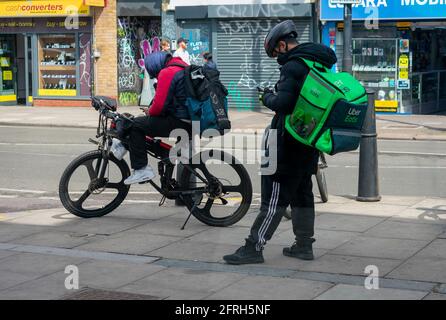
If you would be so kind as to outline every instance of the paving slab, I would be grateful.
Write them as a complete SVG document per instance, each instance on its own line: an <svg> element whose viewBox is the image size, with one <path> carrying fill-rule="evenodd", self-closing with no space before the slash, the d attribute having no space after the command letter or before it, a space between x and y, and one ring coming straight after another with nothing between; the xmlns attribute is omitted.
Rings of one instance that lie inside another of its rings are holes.
<svg viewBox="0 0 446 320"><path fill-rule="evenodd" d="M214 228L203 231L196 234L190 237L189 240L199 242L206 242L218 244L223 244L236 245L240 246L245 244L245 240L249 235L250 229L242 227L233 227L231 228Z"/></svg>
<svg viewBox="0 0 446 320"><path fill-rule="evenodd" d="M329 252L335 254L346 255L381 258L386 259L407 259L426 246L430 242L419 240L398 239L382 238L376 238L360 236L353 239L347 243Z"/></svg>
<svg viewBox="0 0 446 320"><path fill-rule="evenodd" d="M429 294L422 299L424 300L446 300L446 294L431 293Z"/></svg>
<svg viewBox="0 0 446 320"><path fill-rule="evenodd" d="M333 285L329 283L321 282L297 279L284 278L264 276L248 276L243 279L227 287L208 297L209 300L218 299L226 300L227 299L248 300L252 299L261 300L305 300L312 299L328 289Z"/></svg>
<svg viewBox="0 0 446 320"><path fill-rule="evenodd" d="M320 272L338 274L349 275L368 276L365 272L365 267L372 265L377 267L379 271L379 276L384 276L403 262L401 260L385 259L340 255L325 254L319 258L302 265L299 269L305 271Z"/></svg>
<svg viewBox="0 0 446 320"><path fill-rule="evenodd" d="M7 257L18 253L15 252L13 251L4 250L0 250L0 260Z"/></svg>
<svg viewBox="0 0 446 320"><path fill-rule="evenodd" d="M148 222L147 220L137 219L116 218L105 216L106 217L84 219L82 218L78 218L72 223L65 225L58 226L57 229L59 231L63 231L74 232L82 234L91 234L106 235L110 235L128 230L144 224Z"/></svg>
<svg viewBox="0 0 446 320"><path fill-rule="evenodd" d="M185 216L187 211L182 207L177 207L169 202L165 206L159 207L154 203L146 204L122 204L116 209L108 215L108 217L121 218L140 219L155 220L167 217L176 214L184 212ZM161 200L161 194L160 197Z"/></svg>
<svg viewBox="0 0 446 320"><path fill-rule="evenodd" d="M64 209L57 208L55 209L48 209L34 210L30 211L30 214L10 220L9 219L9 223L14 224L31 225L51 227L55 227L63 225L69 223L75 222L78 218L73 215L69 213Z"/></svg>
<svg viewBox="0 0 446 320"><path fill-rule="evenodd" d="M97 240L106 236L98 236L85 234L81 234L69 232L49 231L38 233L33 235L15 240L14 243L21 244L25 244L39 246L47 246L65 248L74 248L74 247L89 243L91 241Z"/></svg>
<svg viewBox="0 0 446 320"><path fill-rule="evenodd" d="M403 239L424 240L429 241L433 240L445 230L446 230L446 226L431 224L424 224L407 222L399 221L387 220L373 227L363 234L364 236L381 238L394 238Z"/></svg>
<svg viewBox="0 0 446 320"><path fill-rule="evenodd" d="M212 230L216 231L216 229L206 225L202 223L195 219L190 219L184 230L180 230L185 221L185 218L182 219L180 218L169 216L161 219L155 220L140 226L133 229L134 232L138 232L156 235L162 235L180 237L188 237L203 231L212 229Z"/></svg>
<svg viewBox="0 0 446 320"><path fill-rule="evenodd" d="M229 285L242 279L245 275L235 273L217 272L212 272L200 270L195 270L179 268L169 268L125 286L118 289L122 291L134 293L147 294L174 299L201 299L214 293Z"/></svg>
<svg viewBox="0 0 446 320"><path fill-rule="evenodd" d="M396 214L388 220L402 221L415 223L434 224L446 225L446 215L443 210L434 210L429 208L417 207L410 207Z"/></svg>
<svg viewBox="0 0 446 320"><path fill-rule="evenodd" d="M437 258L433 257L425 257L415 256L406 261L405 263L386 276L390 278L413 280L426 281L446 283L446 259Z"/></svg>
<svg viewBox="0 0 446 320"><path fill-rule="evenodd" d="M223 261L222 258L225 255L234 253L241 245L218 244L214 243L192 241L186 238L186 240L171 244L160 249L147 252L146 255L155 256L166 258L185 260L216 262Z"/></svg>
<svg viewBox="0 0 446 320"><path fill-rule="evenodd" d="M0 260L0 272L8 272L19 273L25 276L44 276L61 270L64 271L66 266L71 265L76 265L88 260L84 258L66 257L52 255L29 253L20 253Z"/></svg>
<svg viewBox="0 0 446 320"><path fill-rule="evenodd" d="M328 290L321 295L316 298L316 300L419 300L424 298L429 292L415 291L394 289L384 288L380 288L376 290L372 289L366 289L365 287L341 284L339 284Z"/></svg>
<svg viewBox="0 0 446 320"><path fill-rule="evenodd" d="M153 250L164 247L172 243L180 240L182 238L167 236L145 234L147 233L135 232L132 230L124 232L105 238L105 239L92 242L76 247L76 249L82 250L112 252L115 253L138 254L142 255L147 252L153 251Z"/></svg>
<svg viewBox="0 0 446 320"><path fill-rule="evenodd" d="M381 217L373 217L365 215L333 214L335 213L325 213L316 217L315 226L320 229L331 230L347 231L360 232L364 232L381 222L387 218Z"/></svg>
<svg viewBox="0 0 446 320"><path fill-rule="evenodd" d="M48 229L47 227L28 225L16 224L12 224L8 222L0 222L0 242L5 242L14 241L14 240L29 236L33 234L40 233L47 231Z"/></svg>
<svg viewBox="0 0 446 320"><path fill-rule="evenodd" d="M396 205L386 204L378 202L363 202L351 201L351 202L343 204L329 210L330 213L351 214L357 215L360 214L364 214L368 216L389 217L399 213L407 208L407 206L401 205Z"/></svg>
<svg viewBox="0 0 446 320"><path fill-rule="evenodd" d="M7 300L50 300L57 299L74 291L68 290L65 287L65 280L67 275L62 271L33 280L28 281L8 289L0 291L0 299Z"/></svg>
<svg viewBox="0 0 446 320"><path fill-rule="evenodd" d="M415 196L411 196L409 197L405 196L387 195L382 195L382 199L378 202L381 204L395 205L408 207L409 206L413 206L417 204L426 199L426 197L419 196L419 197Z"/></svg>
<svg viewBox="0 0 446 320"><path fill-rule="evenodd" d="M138 264L125 262L105 261L99 261L91 260L77 265L79 269L79 285L82 287L90 287L106 289L116 289L158 272L167 269L164 267L152 264Z"/></svg>
<svg viewBox="0 0 446 320"><path fill-rule="evenodd" d="M417 256L422 257L430 257L437 258L446 259L446 239L436 239L427 246L417 254Z"/></svg>
<svg viewBox="0 0 446 320"><path fill-rule="evenodd" d="M18 273L18 272L9 271L1 270L0 268L0 299L2 299L2 293L1 295L2 290L5 290L9 288L20 284L34 279L39 277L38 275L34 275Z"/></svg>
<svg viewBox="0 0 446 320"><path fill-rule="evenodd" d="M357 232L343 231L337 231L321 229L316 228L315 231L314 237L317 241L313 243L313 248L318 248L322 249L331 250L347 242L357 236L361 234ZM277 244L286 246L290 246L295 240L295 236L292 230L289 229L274 235L268 243L271 244Z"/></svg>

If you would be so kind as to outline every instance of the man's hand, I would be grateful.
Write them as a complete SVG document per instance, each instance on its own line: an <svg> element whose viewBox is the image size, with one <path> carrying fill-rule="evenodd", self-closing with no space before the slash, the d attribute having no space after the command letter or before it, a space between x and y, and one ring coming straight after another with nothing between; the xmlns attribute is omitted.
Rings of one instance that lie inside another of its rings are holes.
<svg viewBox="0 0 446 320"><path fill-rule="evenodd" d="M273 89L268 87L264 88L257 87L257 88L259 92L259 101L265 106L264 100L265 96L269 94L273 94L274 92L274 90Z"/></svg>
<svg viewBox="0 0 446 320"><path fill-rule="evenodd" d="M140 107L141 110L148 116L149 116L149 107Z"/></svg>

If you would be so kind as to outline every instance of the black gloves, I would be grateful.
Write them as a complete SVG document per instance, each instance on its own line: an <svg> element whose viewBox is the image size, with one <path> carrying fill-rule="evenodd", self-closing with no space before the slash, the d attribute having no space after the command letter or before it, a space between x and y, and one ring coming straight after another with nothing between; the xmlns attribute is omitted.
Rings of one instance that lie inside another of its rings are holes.
<svg viewBox="0 0 446 320"><path fill-rule="evenodd" d="M273 88L268 87L264 88L257 87L257 88L259 92L259 101L265 106L264 99L267 94L273 94L274 92Z"/></svg>

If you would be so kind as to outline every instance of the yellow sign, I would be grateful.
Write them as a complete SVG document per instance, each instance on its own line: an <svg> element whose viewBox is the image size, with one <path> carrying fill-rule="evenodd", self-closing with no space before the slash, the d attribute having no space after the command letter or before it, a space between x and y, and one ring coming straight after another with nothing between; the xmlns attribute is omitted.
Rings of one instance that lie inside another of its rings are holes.
<svg viewBox="0 0 446 320"><path fill-rule="evenodd" d="M396 25L399 28L410 28L412 26L412 22L397 22Z"/></svg>
<svg viewBox="0 0 446 320"><path fill-rule="evenodd" d="M76 90L70 89L39 89L39 91L38 92L40 96L76 96Z"/></svg>
<svg viewBox="0 0 446 320"><path fill-rule="evenodd" d="M10 67L10 58L8 57L0 57L0 67Z"/></svg>
<svg viewBox="0 0 446 320"><path fill-rule="evenodd" d="M16 101L17 99L16 95L0 95L0 102L9 102Z"/></svg>
<svg viewBox="0 0 446 320"><path fill-rule="evenodd" d="M398 106L398 101L396 100L375 100L375 107L378 108L397 108Z"/></svg>
<svg viewBox="0 0 446 320"><path fill-rule="evenodd" d="M12 71L8 70L7 71L3 71L3 80L5 81L9 81L13 80L13 75Z"/></svg>
<svg viewBox="0 0 446 320"><path fill-rule="evenodd" d="M399 79L402 80L407 80L409 77L409 73L408 68L401 68L399 71Z"/></svg>
<svg viewBox="0 0 446 320"><path fill-rule="evenodd" d="M90 6L104 7L105 5L105 0L84 0L84 4Z"/></svg>
<svg viewBox="0 0 446 320"><path fill-rule="evenodd" d="M399 61L399 67L402 68L409 68L409 59L408 55L404 54L400 56Z"/></svg>
<svg viewBox="0 0 446 320"><path fill-rule="evenodd" d="M83 4L83 0L59 1L49 1L36 0L32 1L0 1L0 17L32 17L55 16L60 16L79 15L84 16L90 14L89 7Z"/></svg>

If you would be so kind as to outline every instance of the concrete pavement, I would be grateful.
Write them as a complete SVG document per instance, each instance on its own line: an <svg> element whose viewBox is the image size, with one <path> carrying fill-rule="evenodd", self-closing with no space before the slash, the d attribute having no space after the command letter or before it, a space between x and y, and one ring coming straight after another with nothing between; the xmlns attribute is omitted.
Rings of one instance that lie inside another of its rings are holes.
<svg viewBox="0 0 446 320"><path fill-rule="evenodd" d="M186 217L185 209L174 206L171 200L162 208L152 204L126 203L105 218L83 219L71 215L61 208L4 213L0 215L0 299L64 299L87 291L86 296L93 298L99 293L101 297L126 296L144 299L446 299L446 202L442 198L384 196L380 203L359 203L348 197L331 196L329 203L317 203L315 261L302 261L283 256L282 248L293 242L290 220L283 220L277 232L265 249L265 265L228 266L222 262L222 256L235 250L243 241L256 214L256 207L251 208L248 214L236 225L226 228L211 228L192 218L184 231L179 230ZM79 290L65 289L65 280L69 273L64 273L66 266L77 266L79 273ZM376 266L379 278L379 290L364 288L367 266Z"/></svg>
<svg viewBox="0 0 446 320"><path fill-rule="evenodd" d="M97 126L97 113L93 108L45 107L30 107L2 106L0 109L0 125L20 125L43 126L73 127L80 128L92 128ZM383 139L414 140L446 140L446 115L393 115L377 114L377 122L378 138ZM252 110L230 109L230 117L233 129L244 129L263 130L271 120L273 113L267 110ZM128 112L136 115L141 114L141 110L137 107L120 107L119 112Z"/></svg>

